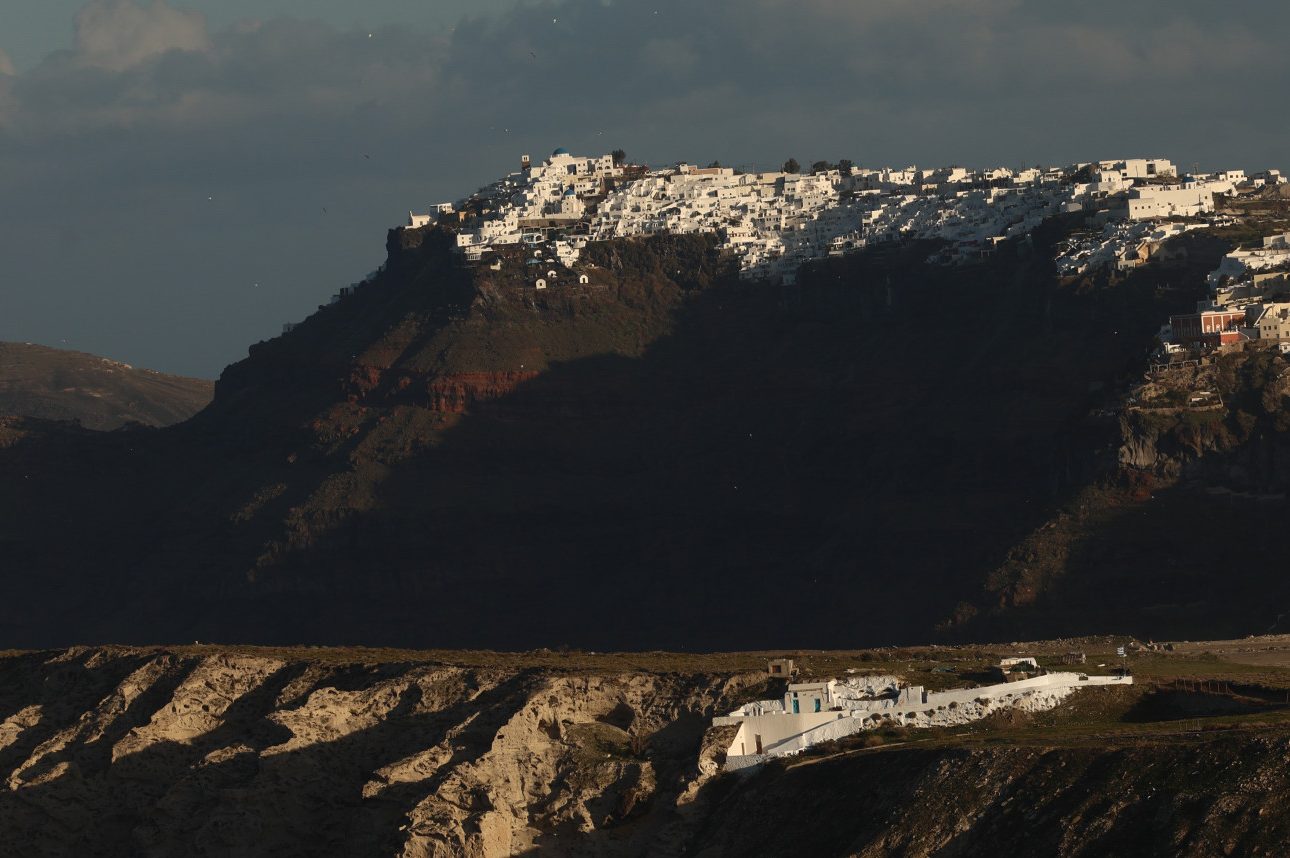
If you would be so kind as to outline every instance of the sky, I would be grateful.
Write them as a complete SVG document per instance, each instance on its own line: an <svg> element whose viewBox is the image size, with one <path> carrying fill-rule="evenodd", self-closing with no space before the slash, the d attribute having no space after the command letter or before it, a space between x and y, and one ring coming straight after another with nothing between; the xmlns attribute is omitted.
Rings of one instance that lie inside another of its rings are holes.
<svg viewBox="0 0 1290 858"><path fill-rule="evenodd" d="M516 167L521 153L543 156L558 146L589 155L623 148L632 160L659 165L682 160L771 168L791 156L803 163L844 158L865 166L1062 164L1106 158L1164 156L1186 167L1290 168L1290 126L1280 93L1290 74L1290 54L1280 44L1290 27L1290 4L1280 0L1087 0L1078 4L1034 0L324 0L0 0L0 338L89 351L162 371L213 378L226 366L382 263L387 229L438 201L455 200Z"/></svg>

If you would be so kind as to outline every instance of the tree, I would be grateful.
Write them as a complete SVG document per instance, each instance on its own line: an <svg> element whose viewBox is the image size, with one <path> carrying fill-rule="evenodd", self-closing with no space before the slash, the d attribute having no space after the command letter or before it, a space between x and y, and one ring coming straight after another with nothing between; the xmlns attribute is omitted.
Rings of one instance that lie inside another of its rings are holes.
<svg viewBox="0 0 1290 858"><path fill-rule="evenodd" d="M721 168L722 166L718 160L715 160L709 164L707 168Z"/></svg>
<svg viewBox="0 0 1290 858"><path fill-rule="evenodd" d="M854 166L852 161L848 159L840 159L837 165L838 169L844 174L850 174L850 173Z"/></svg>
<svg viewBox="0 0 1290 858"><path fill-rule="evenodd" d="M1094 174L1100 165L1094 164L1086 164L1074 173L1070 180L1074 183L1081 184L1091 183L1094 179Z"/></svg>
<svg viewBox="0 0 1290 858"><path fill-rule="evenodd" d="M620 148L621 149L615 149L611 154L612 159L615 166L620 166L624 164L626 160L626 154L624 150Z"/></svg>
<svg viewBox="0 0 1290 858"><path fill-rule="evenodd" d="M797 160L793 158L789 158L783 165L782 171L786 173L797 174L800 170L800 166Z"/></svg>
<svg viewBox="0 0 1290 858"><path fill-rule="evenodd" d="M826 160L822 160L814 163L811 169L812 174L815 174L829 171L833 166Z"/></svg>

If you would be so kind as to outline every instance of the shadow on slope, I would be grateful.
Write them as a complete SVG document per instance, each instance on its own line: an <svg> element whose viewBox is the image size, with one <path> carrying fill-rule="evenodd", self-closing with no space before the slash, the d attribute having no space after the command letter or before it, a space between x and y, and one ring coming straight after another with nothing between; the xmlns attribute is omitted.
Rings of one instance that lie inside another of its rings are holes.
<svg viewBox="0 0 1290 858"><path fill-rule="evenodd" d="M441 437L380 478L377 500L265 575L292 582L288 599L308 598L309 638L342 627L364 641L514 647L563 644L599 648L738 648L752 646L857 646L925 640L957 603L978 593L984 577L1013 542L1044 519L1055 503L1099 472L1098 455L1113 450L1113 427L1082 422L1098 395L1140 364L1159 316L1180 299L1151 277L1078 289L1057 284L1045 255L1015 243L989 263L960 270L923 266L926 246L833 261L805 270L800 286L788 289L745 284L707 289L680 304L672 329L637 358L603 354L560 363L501 398L478 403Z"/></svg>
<svg viewBox="0 0 1290 858"><path fill-rule="evenodd" d="M1155 270L1116 280L1058 283L1052 271L1050 246L1065 227L1055 222L979 265L954 270L922 264L931 248L913 244L811 265L793 288L726 282L695 241L620 243L602 249L594 286L534 298L522 271L468 282L438 238L410 250L393 247L385 275L225 372L210 410L176 430L69 445L32 443L6 463L10 472L38 462L43 488L14 484L2 496L18 523L0 551L21 561L12 575L19 598L0 620L10 641L190 639L418 646L727 649L796 646L837 647L924 641L957 604L978 596L986 573L1070 493L1114 465L1115 427L1084 420L1126 374L1138 372L1159 319L1192 298ZM436 385L464 375L487 396L444 398ZM546 371L523 376L535 354Z"/></svg>

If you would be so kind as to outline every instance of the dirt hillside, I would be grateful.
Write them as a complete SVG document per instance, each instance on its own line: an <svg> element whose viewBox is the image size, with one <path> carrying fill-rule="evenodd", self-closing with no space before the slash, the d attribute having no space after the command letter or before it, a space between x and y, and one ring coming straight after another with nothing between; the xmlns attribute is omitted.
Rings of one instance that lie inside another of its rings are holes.
<svg viewBox="0 0 1290 858"><path fill-rule="evenodd" d="M142 369L94 355L24 343L0 342L0 416L30 417L51 420L76 420L89 429L112 430L131 422L152 426L167 426L187 419L207 405L213 396L214 384L208 380L179 377Z"/></svg>

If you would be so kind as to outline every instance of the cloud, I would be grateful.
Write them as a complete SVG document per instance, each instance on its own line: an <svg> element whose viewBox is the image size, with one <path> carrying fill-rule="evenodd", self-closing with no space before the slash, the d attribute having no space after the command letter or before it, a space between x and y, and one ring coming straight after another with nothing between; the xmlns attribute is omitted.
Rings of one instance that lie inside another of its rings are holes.
<svg viewBox="0 0 1290 858"><path fill-rule="evenodd" d="M357 278L379 261L381 230L409 209L462 196L514 166L521 152L627 150L630 156L659 164L681 159L761 167L846 157L860 164L1061 162L1152 154L1213 166L1278 167L1290 122L1279 109L1279 82L1290 78L1290 57L1275 42L1290 26L1290 4L1278 4L1254 27L1207 0L1181 0L1148 9L1118 0L1087 0L1077 6L1034 0L553 0L460 20L452 30L435 33L404 27L348 31L317 21L277 18L225 28L211 28L199 15L157 0L92 0L77 17L75 46L17 74L0 73L0 279L40 287L0 315L0 339L32 339L81 312L86 330L105 330L117 319L128 347L99 347L142 365L213 374L220 364L196 366L133 351L142 319L164 320L170 350L235 358L246 344L312 308L335 289L338 270ZM263 282L266 266L291 282L270 307L228 299L229 283ZM77 254L48 235L81 242ZM91 228L67 230L68 213Z"/></svg>
<svg viewBox="0 0 1290 858"><path fill-rule="evenodd" d="M458 141L500 128L535 136L552 133L566 140L592 127L637 136L646 125L646 143L663 142L662 125L671 120L671 150L719 136L709 125L721 115L726 138L742 139L740 125L761 131L777 112L794 116L765 145L808 139L843 116L882 127L856 127L859 139L927 132L927 119L942 116L942 139L965 139L960 124L1004 101L1026 100L1049 132L1069 124L1071 140L1086 132L1088 115L1170 112L1225 91L1227 111L1261 97L1247 82L1290 72L1290 61L1269 41L1273 26L1255 30L1187 0L1139 25L1123 26L1114 15L1067 15L1038 0L716 0L703 3L582 0L518 6L506 13L463 20L450 34L437 36L396 27L369 33L340 31L319 22L278 19L211 32L200 15L153 0L92 0L77 17L76 51L53 56L17 81L0 110L0 127L27 138L82 135L113 128L196 134L223 127L238 135L260 127L268 147L288 145L287 124L345 125L361 113L363 122L396 134L454 122ZM704 92L721 92L723 101L677 115L678 105L694 105ZM1090 0L1095 10L1117 8L1108 0ZM1009 148L1007 134L998 133L1000 150ZM1273 13L1288 26L1290 14Z"/></svg>
<svg viewBox="0 0 1290 858"><path fill-rule="evenodd" d="M642 46L640 56L642 63L669 76L683 79L689 76L698 64L698 59L688 39L665 38L649 40Z"/></svg>
<svg viewBox="0 0 1290 858"><path fill-rule="evenodd" d="M115 71L123 70L170 51L206 51L210 45L204 17L198 13L171 8L164 0L155 0L146 7L132 0L93 0L75 16L76 54L84 64Z"/></svg>

